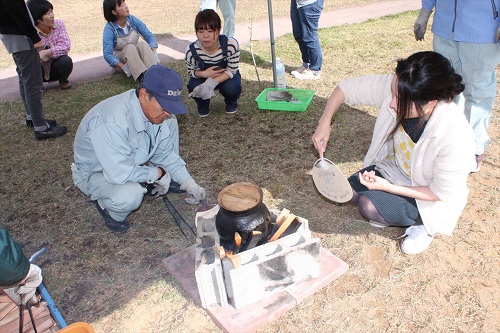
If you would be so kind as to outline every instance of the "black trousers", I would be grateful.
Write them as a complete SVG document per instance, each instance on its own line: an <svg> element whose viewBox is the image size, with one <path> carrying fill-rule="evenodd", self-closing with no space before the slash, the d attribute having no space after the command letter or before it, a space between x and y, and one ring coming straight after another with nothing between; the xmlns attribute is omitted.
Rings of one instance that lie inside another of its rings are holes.
<svg viewBox="0 0 500 333"><path fill-rule="evenodd" d="M44 78L43 82L57 81L61 84L69 82L68 78L72 71L73 67L73 63L71 58L67 55L63 55L53 60L51 64L50 71L50 76L48 80ZM43 74L43 66L42 68L42 76Z"/></svg>

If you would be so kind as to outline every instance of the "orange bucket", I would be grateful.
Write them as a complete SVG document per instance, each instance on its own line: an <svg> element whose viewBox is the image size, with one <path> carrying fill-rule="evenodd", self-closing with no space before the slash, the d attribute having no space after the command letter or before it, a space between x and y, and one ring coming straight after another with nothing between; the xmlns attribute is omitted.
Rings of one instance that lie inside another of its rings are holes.
<svg viewBox="0 0 500 333"><path fill-rule="evenodd" d="M56 332L59 333L95 333L95 332L91 326L87 323L83 322L78 322L70 325Z"/></svg>

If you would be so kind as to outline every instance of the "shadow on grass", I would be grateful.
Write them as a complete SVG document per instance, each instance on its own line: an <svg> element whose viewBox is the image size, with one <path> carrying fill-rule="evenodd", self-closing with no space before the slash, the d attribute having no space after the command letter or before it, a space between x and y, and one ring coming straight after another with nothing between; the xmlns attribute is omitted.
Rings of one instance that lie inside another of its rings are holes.
<svg viewBox="0 0 500 333"><path fill-rule="evenodd" d="M110 233L90 200L73 185L69 167L73 159L73 139L80 121L86 112L101 100L135 87L132 81L121 75L115 74L100 80L76 85L68 92L50 88L43 96L47 116L68 127L68 135L55 140L36 142L31 131L24 127L22 102L8 102L0 105L0 130L4 143L1 151L2 165L1 206L0 221L24 247L27 256L44 246L50 250L39 259L47 287L66 320L70 322L82 321L93 322L114 313L159 281L165 281L168 287L179 291L189 303L189 297L162 266L161 260L193 244L195 237L185 240L161 201L150 197L145 198L140 210L130 215L131 230L123 235ZM310 139L326 102L325 98L315 97L306 112L292 112L259 110L254 100L263 89L273 84L264 80L259 87L252 81L243 80L244 89L237 113L232 115L225 114L223 100L219 94L211 102L212 113L206 118L197 117L195 102L184 96L190 115L179 117L181 154L195 180L207 190L209 201L215 202L218 192L231 183L244 181L259 184L269 195L267 205L271 208L287 208L296 214L308 219L312 230L317 233L339 233L362 234L370 231L366 228L350 228L345 221L356 217L356 208L329 203L318 194L308 173L317 157ZM344 106L335 118L330 146L327 152L339 165L344 165L346 175L356 171L370 140L374 118L364 111ZM183 194L170 197L174 204L188 222L193 224L197 207L185 204ZM170 64L181 73L185 70L181 61Z"/></svg>

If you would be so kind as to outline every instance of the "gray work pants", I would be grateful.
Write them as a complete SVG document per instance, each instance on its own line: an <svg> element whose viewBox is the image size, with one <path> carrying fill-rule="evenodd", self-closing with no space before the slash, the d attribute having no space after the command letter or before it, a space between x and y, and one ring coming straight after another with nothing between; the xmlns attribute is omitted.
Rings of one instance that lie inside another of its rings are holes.
<svg viewBox="0 0 500 333"><path fill-rule="evenodd" d="M38 49L33 48L30 50L12 53L13 58L16 65L16 69L19 79L19 89L26 111L26 118L33 121L35 131L42 131L47 128L47 124L43 110L42 99L43 77L40 69L41 65Z"/></svg>

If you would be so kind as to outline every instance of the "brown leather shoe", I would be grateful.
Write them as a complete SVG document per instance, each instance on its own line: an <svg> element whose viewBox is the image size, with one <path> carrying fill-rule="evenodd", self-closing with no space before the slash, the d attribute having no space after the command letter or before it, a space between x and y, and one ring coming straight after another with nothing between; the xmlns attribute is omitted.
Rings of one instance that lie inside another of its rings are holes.
<svg viewBox="0 0 500 333"><path fill-rule="evenodd" d="M60 87L62 90L66 90L71 88L72 86L70 82L66 82L68 83L60 83Z"/></svg>

